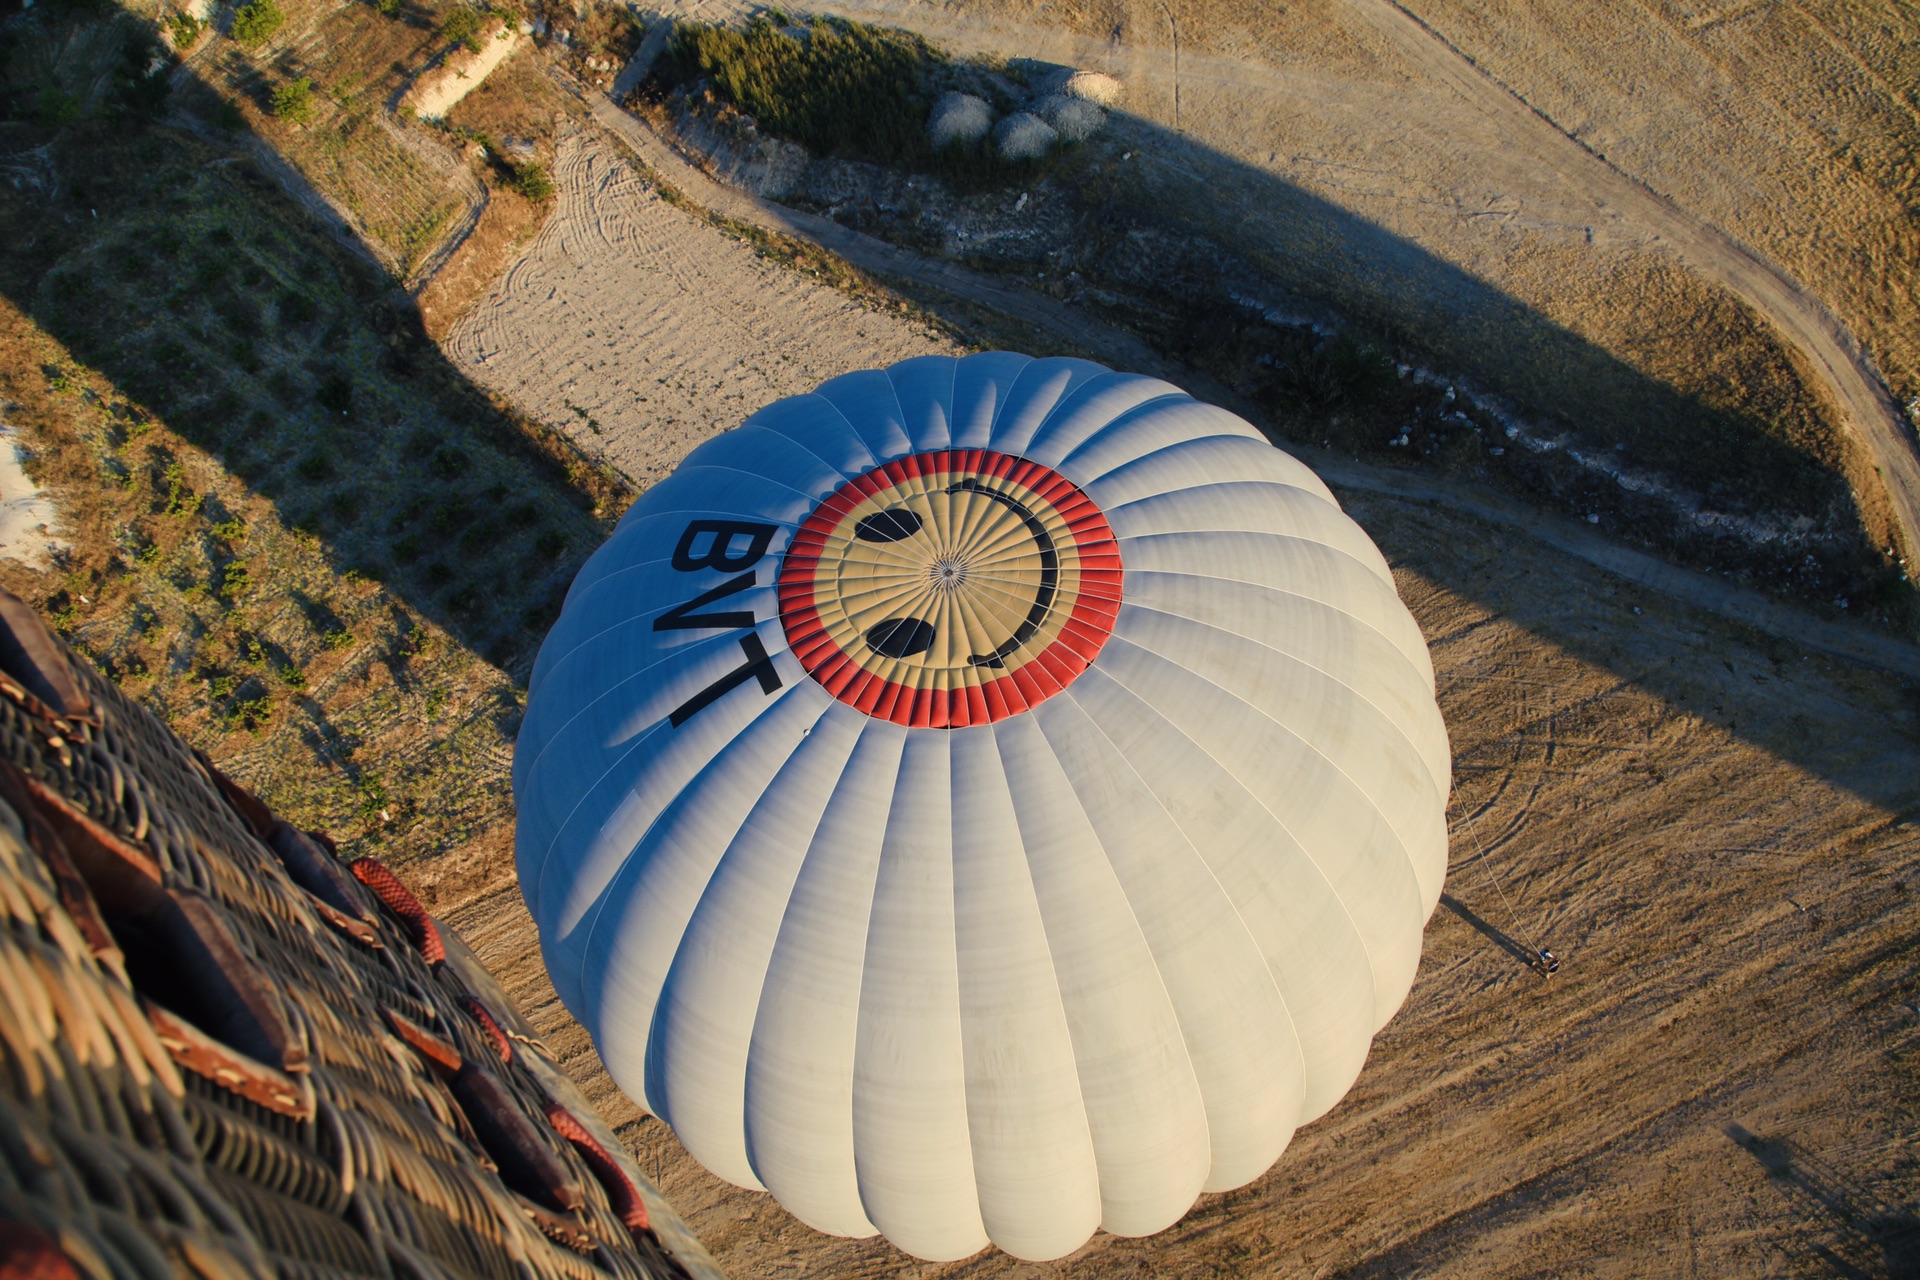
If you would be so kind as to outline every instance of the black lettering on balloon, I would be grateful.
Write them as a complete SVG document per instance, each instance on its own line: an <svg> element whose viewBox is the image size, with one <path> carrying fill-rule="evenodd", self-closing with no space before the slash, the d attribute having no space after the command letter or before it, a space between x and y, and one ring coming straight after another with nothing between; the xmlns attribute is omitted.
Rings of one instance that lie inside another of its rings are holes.
<svg viewBox="0 0 1920 1280"><path fill-rule="evenodd" d="M670 609L655 619L653 629L657 631L684 629L724 629L754 626L755 618L751 611L735 611L701 614L692 611L753 586L757 580L757 573L747 572L728 580L716 587Z"/></svg>
<svg viewBox="0 0 1920 1280"><path fill-rule="evenodd" d="M936 634L936 626L921 619L910 617L884 619L867 630L865 639L875 651L889 658L902 658L925 652L932 647Z"/></svg>
<svg viewBox="0 0 1920 1280"><path fill-rule="evenodd" d="M758 574L749 569L764 556L778 527L758 522L700 519L686 525L671 557L672 568L685 573L713 569L737 575L667 610L654 620L653 630L753 628L756 619L750 609L700 613L699 609L755 586ZM755 679L765 695L782 688L780 675L758 634L750 630L738 639L746 661L693 696L670 713L669 723L676 728L737 686ZM744 546L736 548L736 543L744 538Z"/></svg>
<svg viewBox="0 0 1920 1280"><path fill-rule="evenodd" d="M766 523L703 519L691 521L684 530L670 562L675 570L689 572L710 568L725 572L738 572L756 563L764 556L777 527ZM703 553L695 554L696 546L703 535L711 539ZM746 548L738 553L731 549L736 538L746 538Z"/></svg>
<svg viewBox="0 0 1920 1280"><path fill-rule="evenodd" d="M743 665L729 672L696 694L671 713L669 719L672 726L677 728L706 707L749 679L757 679L763 694L770 694L782 687L782 682L773 662L756 632L750 632L740 637L739 642L745 658Z"/></svg>

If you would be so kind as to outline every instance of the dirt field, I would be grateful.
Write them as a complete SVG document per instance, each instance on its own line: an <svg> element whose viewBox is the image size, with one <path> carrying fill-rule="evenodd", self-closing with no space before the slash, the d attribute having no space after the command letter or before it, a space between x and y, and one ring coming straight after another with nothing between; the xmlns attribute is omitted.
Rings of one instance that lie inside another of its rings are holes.
<svg viewBox="0 0 1920 1280"><path fill-rule="evenodd" d="M1518 1276L1906 1275L1920 1260L1915 1140L1920 1137L1920 958L1912 932L1920 883L1920 693L1899 678L1865 673L1613 579L1573 557L1421 502L1351 492L1350 507L1386 551L1433 646L1457 767L1454 864L1446 901L1430 925L1421 978L1351 1096L1248 1189L1206 1199L1172 1232L1141 1242L1101 1236L1061 1264L1019 1264L993 1251L947 1267L917 1264L884 1244L819 1237L761 1196L717 1183L616 1092L546 983L512 879L504 830L450 857L439 908L507 982L730 1274L866 1276ZM562 203L529 253L451 338L455 358L487 385L507 393L644 481L755 405L846 369L941 347L910 324L861 308L661 200L597 141L561 147ZM1549 944L1565 963L1550 982L1523 968L1513 951Z"/></svg>
<svg viewBox="0 0 1920 1280"><path fill-rule="evenodd" d="M447 349L477 383L508 396L538 420L567 429L583 449L610 462L643 487L661 478L695 445L775 398L800 393L839 373L953 348L929 329L873 310L772 260L664 201L606 139L579 134L560 145L554 175L562 203L532 245L448 338Z"/></svg>

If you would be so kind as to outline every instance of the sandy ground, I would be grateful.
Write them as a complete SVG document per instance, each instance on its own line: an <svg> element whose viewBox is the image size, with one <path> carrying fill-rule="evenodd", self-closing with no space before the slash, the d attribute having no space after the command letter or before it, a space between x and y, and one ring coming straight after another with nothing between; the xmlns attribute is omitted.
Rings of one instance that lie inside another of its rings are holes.
<svg viewBox="0 0 1920 1280"><path fill-rule="evenodd" d="M547 984L516 889L498 871L445 913L507 985L732 1276L1628 1276L1903 1275L1919 1266L1920 948L1920 699L1911 680L1845 665L1614 577L1563 550L1411 496L1347 489L1349 507L1384 549L1432 645L1456 760L1453 867L1446 901L1429 926L1420 980L1351 1095L1250 1188L1206 1199L1173 1230L1145 1241L1100 1237L1060 1264L1019 1264L993 1251L946 1267L918 1264L883 1244L825 1238L794 1222L767 1197L719 1184L616 1091ZM663 202L600 142L573 139L561 152L562 205L527 255L449 341L462 366L645 482L664 474L694 443L766 401L840 372L942 347L910 324L866 310ZM1564 971L1543 981L1513 954L1531 944L1554 947Z"/></svg>
<svg viewBox="0 0 1920 1280"><path fill-rule="evenodd" d="M46 567L53 552L66 545L58 535L59 513L51 497L42 491L25 472L19 441L11 428L0 424L0 556L36 568Z"/></svg>
<svg viewBox="0 0 1920 1280"><path fill-rule="evenodd" d="M604 138L579 135L562 142L554 174L561 204L535 241L486 298L455 328L446 345L455 362L477 382L512 397L527 413L568 430L591 455L605 459L644 486L664 476L694 446L772 400L806 391L836 374L953 348L924 327L862 307L834 289L763 258L755 250L664 201Z"/></svg>

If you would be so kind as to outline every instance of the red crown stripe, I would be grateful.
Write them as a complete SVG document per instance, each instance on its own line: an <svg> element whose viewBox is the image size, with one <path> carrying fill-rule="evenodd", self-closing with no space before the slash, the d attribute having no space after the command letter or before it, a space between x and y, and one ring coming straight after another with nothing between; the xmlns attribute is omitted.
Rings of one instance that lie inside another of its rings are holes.
<svg viewBox="0 0 1920 1280"><path fill-rule="evenodd" d="M1008 679L1008 683L1017 690L1020 698L1029 708L1045 700L1054 692L1040 685L1030 671L1031 664L1014 672Z"/></svg>
<svg viewBox="0 0 1920 1280"><path fill-rule="evenodd" d="M842 701L859 708L863 699L869 699L874 695L870 692L873 686L885 683L881 678L863 669L859 669L857 674L840 696Z"/></svg>
<svg viewBox="0 0 1920 1280"><path fill-rule="evenodd" d="M790 643L790 648L797 660L810 670L814 667L822 664L833 652L838 652L838 646L829 633L822 630L810 634L804 641Z"/></svg>
<svg viewBox="0 0 1920 1280"><path fill-rule="evenodd" d="M874 714L876 706L886 692L887 682L876 675L869 673L859 685L852 700L852 705L857 709L870 715Z"/></svg>
<svg viewBox="0 0 1920 1280"><path fill-rule="evenodd" d="M1057 692L1068 684L1084 670L1084 665L1076 666L1064 660L1064 656L1059 651L1061 646L1055 645L1042 652L1022 670L1032 671L1036 681L1045 684L1050 683L1054 685L1052 692Z"/></svg>
<svg viewBox="0 0 1920 1280"><path fill-rule="evenodd" d="M906 724L903 703L910 702L910 690L905 686L892 682L883 681L881 696L876 701L874 714L879 718L898 724Z"/></svg>
<svg viewBox="0 0 1920 1280"><path fill-rule="evenodd" d="M1015 713L1009 704L1006 693L1009 683L1006 679L997 679L981 685L980 690L986 713L983 718L984 723L1004 718Z"/></svg>
<svg viewBox="0 0 1920 1280"><path fill-rule="evenodd" d="M813 674L837 698L862 669L843 652L836 649L826 660L823 666Z"/></svg>

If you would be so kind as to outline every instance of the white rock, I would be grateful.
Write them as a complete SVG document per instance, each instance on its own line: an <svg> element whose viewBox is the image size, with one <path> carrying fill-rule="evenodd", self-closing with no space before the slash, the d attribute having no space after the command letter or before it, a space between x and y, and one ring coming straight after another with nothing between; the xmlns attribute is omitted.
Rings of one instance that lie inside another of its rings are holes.
<svg viewBox="0 0 1920 1280"><path fill-rule="evenodd" d="M1066 95L1087 101L1102 107L1115 107L1120 102L1123 92L1122 83L1113 77L1099 72L1081 70L1073 73L1064 84L1061 91Z"/></svg>
<svg viewBox="0 0 1920 1280"><path fill-rule="evenodd" d="M1097 132L1106 122L1106 113L1091 101L1061 93L1056 93L1047 97L1034 108L1034 113L1040 116L1068 142L1082 142Z"/></svg>
<svg viewBox="0 0 1920 1280"><path fill-rule="evenodd" d="M1036 159L1045 155L1059 139L1059 133L1039 117L1027 112L1017 112L1005 118L993 129L997 152L1003 160L1014 161Z"/></svg>
<svg viewBox="0 0 1920 1280"><path fill-rule="evenodd" d="M992 110L988 103L976 96L951 91L941 97L933 109L928 124L930 141L937 150L957 143L972 144L987 136L993 124Z"/></svg>

